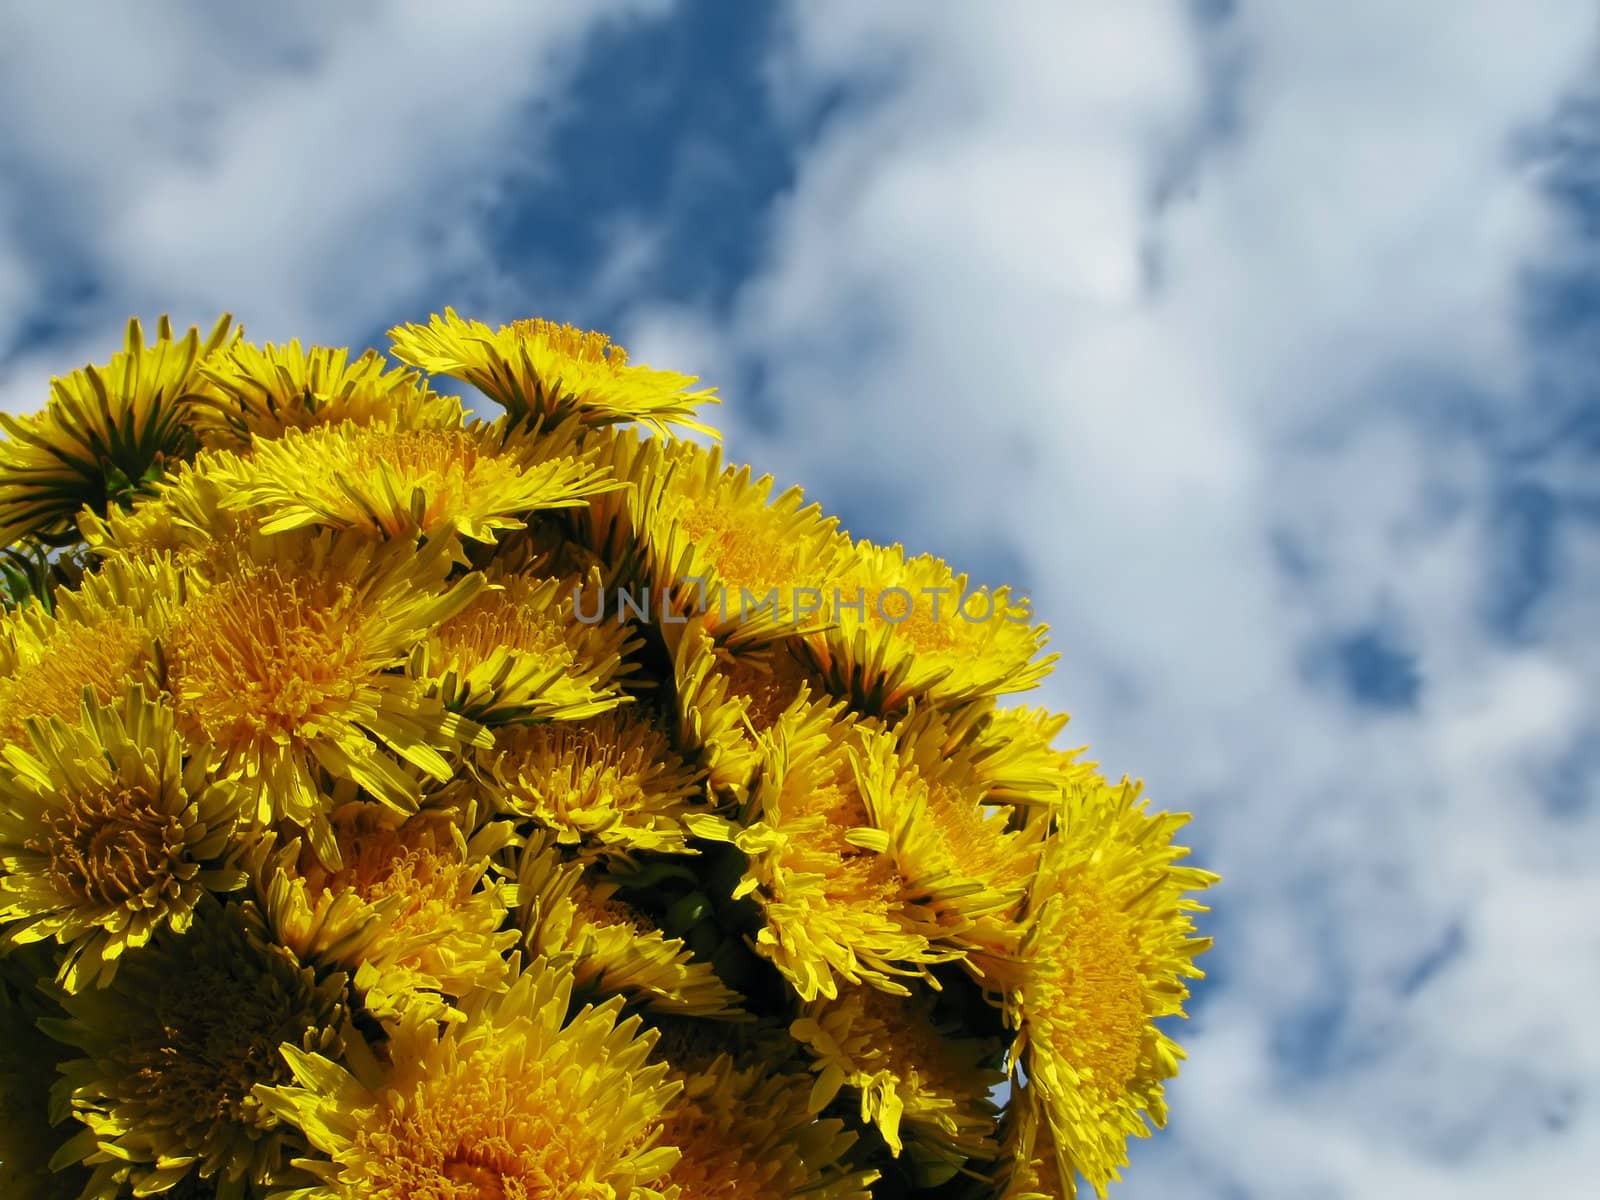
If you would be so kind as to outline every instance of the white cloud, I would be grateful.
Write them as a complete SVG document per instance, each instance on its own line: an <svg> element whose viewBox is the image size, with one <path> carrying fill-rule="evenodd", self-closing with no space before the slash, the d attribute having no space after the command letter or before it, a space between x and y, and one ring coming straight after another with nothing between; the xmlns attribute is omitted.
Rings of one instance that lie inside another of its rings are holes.
<svg viewBox="0 0 1600 1200"><path fill-rule="evenodd" d="M0 100L9 115L0 155L18 166L0 186L0 213L51 197L53 211L37 211L0 246L0 264L69 247L99 294L73 314L85 331L84 360L107 353L105 333L132 313L170 312L207 325L223 309L234 311L258 338L312 337L333 342L365 337L387 320L425 315L403 306L447 303L428 290L475 272L494 285L477 225L500 179L538 166L546 131L591 35L609 21L663 14L667 0L601 0L581 5L532 5L500 0L444 5L411 0L357 4L275 6L269 16L175 3L59 11L22 5L7 17L7 48L0 51ZM5 407L33 409L48 366L42 360L12 363ZM48 370L73 358L56 346ZM0 328L0 357L8 348L7 330Z"/></svg>
<svg viewBox="0 0 1600 1200"><path fill-rule="evenodd" d="M1494 449L1466 423L1429 416L1421 388L1512 423L1533 404L1517 308L1524 271L1563 237L1515 138L1550 115L1595 53L1593 9L1580 3L1251 5L1209 26L1180 4L967 6L798 4L768 74L797 131L818 97L845 97L804 150L763 270L743 291L720 345L705 317L655 306L637 314L640 333L716 372L757 363L781 426L760 431L727 406L731 450L839 507L850 496L893 496L907 541L976 556L998 540L1018 551L1066 659L1050 691L1110 768L1144 774L1160 802L1196 810L1194 834L1227 877L1220 899L1226 973L1194 1028L1169 1143L1137 1163L1122 1194L1291 1197L1574 1195L1600 1165L1591 1078L1600 1058L1582 998L1600 990L1600 963L1586 927L1600 872L1557 841L1594 843L1591 816L1555 825L1534 785L1594 725L1593 545L1572 546L1542 639L1507 645L1483 619L1494 563ZM1422 686L1415 711L1372 712L1303 670L1309 645L1381 627L1414 654ZM1297 575L1280 561L1285 537L1305 563Z"/></svg>

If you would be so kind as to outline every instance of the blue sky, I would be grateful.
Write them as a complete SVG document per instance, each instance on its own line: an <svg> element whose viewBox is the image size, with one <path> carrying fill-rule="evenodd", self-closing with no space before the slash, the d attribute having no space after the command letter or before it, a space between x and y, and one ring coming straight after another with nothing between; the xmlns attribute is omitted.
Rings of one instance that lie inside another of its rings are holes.
<svg viewBox="0 0 1600 1200"><path fill-rule="evenodd" d="M0 54L0 404L36 409L50 375L108 355L130 313L203 323L229 308L255 337L363 344L447 304L490 320L534 313L608 328L642 361L697 372L722 390L729 454L809 490L857 533L938 551L982 579L1023 585L1052 626L1063 666L1043 693L1109 770L1142 776L1159 805L1195 812L1191 842L1225 878L1210 925L1220 942L1183 1039L1190 1050L1168 1134L1141 1148L1121 1196L1293 1200L1583 1196L1600 1167L1599 937L1589 916L1600 900L1600 638L1600 14L1592 3L1519 0L956 5L614 1L590 5L295 3L259 15L192 4L13 6Z"/></svg>

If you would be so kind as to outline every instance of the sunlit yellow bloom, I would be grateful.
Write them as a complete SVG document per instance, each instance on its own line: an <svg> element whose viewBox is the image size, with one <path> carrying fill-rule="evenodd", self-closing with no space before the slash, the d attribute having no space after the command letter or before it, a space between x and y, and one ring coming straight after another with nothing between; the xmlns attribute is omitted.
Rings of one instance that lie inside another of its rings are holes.
<svg viewBox="0 0 1600 1200"><path fill-rule="evenodd" d="M493 799L505 813L534 820L566 846L585 846L588 854L605 850L623 854L642 851L684 853L694 828L710 815L701 790L701 773L683 759L648 705L629 704L582 721L558 721L504 730L498 734L494 751L479 756Z"/></svg>
<svg viewBox="0 0 1600 1200"><path fill-rule="evenodd" d="M983 919L1007 920L1018 915L1037 866L1043 821L1021 829L1012 827L1013 807L988 803L985 777L970 747L953 740L949 725L934 714L918 712L891 731L879 730L864 734L857 762L861 792L874 827L885 834L887 850L908 886L937 917L944 937L957 938L972 934Z"/></svg>
<svg viewBox="0 0 1600 1200"><path fill-rule="evenodd" d="M753 478L749 466L724 468L719 449L681 442L645 451L637 461L632 522L644 540L655 587L669 590L680 614L704 613L708 631L721 643L736 646L822 626L822 611L849 543L837 531L837 519L823 516L817 504L805 505L800 489L792 488L773 499L773 477Z"/></svg>
<svg viewBox="0 0 1600 1200"><path fill-rule="evenodd" d="M790 1200L868 1200L876 1172L852 1169L844 1158L857 1139L837 1118L817 1119L807 1104L809 1085L804 1076L773 1073L763 1065L741 1067L727 1054L693 1068L675 1068L671 1077L682 1082L684 1089L667 1111L661 1144L676 1147L681 1155L667 1178L693 1200Z"/></svg>
<svg viewBox="0 0 1600 1200"><path fill-rule="evenodd" d="M205 362L201 371L217 395L196 407L205 444L249 449L252 437L277 438L289 429L342 423L388 423L404 429L459 428L464 422L464 411L459 398L438 396L413 371L391 367L379 353L369 350L352 361L347 349L316 346L304 349L297 339L284 345L259 346L240 340Z"/></svg>
<svg viewBox="0 0 1600 1200"><path fill-rule="evenodd" d="M908 990L898 977L926 976L928 965L958 957L958 951L933 946L931 937L940 934L935 914L921 907L889 853L889 839L873 825L851 762L857 739L833 710L813 706L787 711L766 736L762 776L751 801L752 824L735 838L751 859L735 895L754 895L767 919L756 940L759 950L773 961L804 1000L837 996L839 980L903 994Z"/></svg>
<svg viewBox="0 0 1600 1200"><path fill-rule="evenodd" d="M1046 629L1032 623L1029 606L1005 589L976 588L931 554L908 558L901 546L879 547L860 540L825 593L828 627L807 636L805 646L833 690L874 713L896 713L918 695L943 706L1035 687L1048 673L1057 656L1042 654Z"/></svg>
<svg viewBox="0 0 1600 1200"><path fill-rule="evenodd" d="M518 926L524 930L528 950L570 970L581 993L601 997L615 995L659 1011L699 1017L742 1019L739 996L725 985L708 962L697 959L679 938L667 938L646 915L617 896L617 885L595 877L579 863L564 861L558 848L545 836L534 836L522 853L518 867Z"/></svg>
<svg viewBox="0 0 1600 1200"><path fill-rule="evenodd" d="M1205 910L1186 894L1209 886L1217 877L1203 870L1175 865L1189 851L1170 842L1188 815L1146 812L1135 785L1075 787L1067 796L1042 861L1008 1006L1020 1028L1015 1051L1035 1088L1058 1152L1062 1179L1076 1171L1100 1193L1126 1163L1126 1138L1148 1135L1147 1121L1160 1128L1167 1116L1161 1083L1176 1073L1183 1052L1155 1021L1181 1015L1187 980L1202 975L1193 960L1210 942L1193 936L1193 913Z"/></svg>
<svg viewBox="0 0 1600 1200"><path fill-rule="evenodd" d="M294 844L274 856L263 872L266 913L277 937L303 960L341 965L352 975L367 1011L385 1019L396 1017L407 1002L438 997L442 1009L481 988L499 987L506 975L504 955L519 940L516 930L503 930L507 907L499 888L487 876L491 858L510 831L504 824L488 826L469 842L464 826L473 823L470 815L429 809L402 820L390 810L375 804L349 804L332 821L342 866L333 871Z"/></svg>
<svg viewBox="0 0 1600 1200"><path fill-rule="evenodd" d="M180 577L169 565L158 562L108 564L104 570L86 577L78 591L58 593L53 614L33 605L0 616L0 740L25 744L24 722L29 718L77 720L86 687L103 704L124 693L130 681L158 687L154 639L163 635L183 592Z"/></svg>
<svg viewBox="0 0 1600 1200"><path fill-rule="evenodd" d="M423 694L423 685L392 669L401 665L419 637L469 603L483 579L474 573L446 586L450 554L443 542L430 542L417 551L323 533L254 540L210 580L192 579L192 593L173 619L166 646L169 684L176 698L180 729L194 744L214 746L224 770L251 788L258 821L288 820L309 832L320 857L336 862L317 770L354 781L402 812L416 806L420 783L397 759L444 782L455 772L445 753L469 738L486 745L487 735Z"/></svg>
<svg viewBox="0 0 1600 1200"><path fill-rule="evenodd" d="M961 965L991 994L1012 976L1021 941L1023 899L1035 876L1042 845L1070 789L1100 783L1093 764L1078 761L1078 750L1057 750L1053 744L1068 718L1037 709L997 709L989 701L949 711L921 708L864 740L866 749L857 762L875 825L885 831L902 874L928 894L928 906L937 913L943 939L965 951Z"/></svg>
<svg viewBox="0 0 1600 1200"><path fill-rule="evenodd" d="M875 1125L894 1155L901 1155L908 1136L920 1142L923 1153L957 1168L972 1156L992 1157L997 1112L990 1094L1006 1075L985 1060L998 1061L1003 1043L961 1036L959 1028L937 1020L930 999L896 997L878 990L854 988L836 999L811 1003L792 1027L793 1035L810 1049L817 1078L810 1102L813 1111L821 1111L845 1087L859 1100L862 1123Z"/></svg>
<svg viewBox="0 0 1600 1200"><path fill-rule="evenodd" d="M230 484L227 506L252 511L265 534L316 526L393 538L434 535L445 530L480 542L492 542L500 531L523 528L528 513L585 504L590 496L622 486L576 444L574 426L507 432L478 421L463 428L416 428L348 422L289 431L277 439L259 442Z"/></svg>
<svg viewBox="0 0 1600 1200"><path fill-rule="evenodd" d="M406 324L389 331L395 357L432 374L444 374L466 381L505 407L515 422L528 417L563 419L575 413L588 426L634 421L660 432L676 427L714 436L714 431L693 418L699 404L718 402L713 389L689 391L696 378L628 363L626 352L605 335L540 319L515 321L496 330L476 320L463 320L447 307L443 316L433 315L428 325Z"/></svg>
<svg viewBox="0 0 1600 1200"><path fill-rule="evenodd" d="M304 1200L536 1200L545 1199L678 1200L680 1193L663 1181L679 1155L658 1141L661 1115L679 1086L666 1080L666 1065L647 1063L656 1034L641 1030L637 1016L618 1021L620 1001L583 1009L568 1021L572 977L537 961L502 993L478 993L463 1022L442 1027L414 1009L395 1030L387 1045L386 1064L351 1072L326 1055L285 1049L296 1083L262 1090L262 1099L279 1117L301 1128L311 1144L331 1161L307 1161L322 1183L298 1195Z"/></svg>
<svg viewBox="0 0 1600 1200"><path fill-rule="evenodd" d="M340 1057L351 1035L344 1003L345 978L336 972L320 979L284 948L271 943L250 905L207 903L186 934L163 931L149 947L129 955L111 985L67 998L67 1018L42 1022L49 1033L85 1055L63 1064L57 1102L87 1127L57 1152L55 1166L81 1161L93 1169L85 1200L164 1194L192 1177L210 1182L217 1196L242 1200L248 1188L295 1182L287 1161L297 1146L254 1094L255 1085L287 1082L291 1075L279 1050L288 1047Z"/></svg>
<svg viewBox="0 0 1600 1200"><path fill-rule="evenodd" d="M228 861L240 810L237 791L230 783L209 781L205 756L196 754L185 764L170 709L135 690L108 708L89 703L76 726L57 721L30 723L30 748L7 744L0 779L0 925L11 943L52 939L67 948L57 976L70 991L109 983L124 952L145 945L159 928L187 929L200 896L243 886L244 872Z"/></svg>
<svg viewBox="0 0 1600 1200"><path fill-rule="evenodd" d="M970 754L983 782L986 802L1054 812L1067 788L1098 780L1095 763L1081 760L1085 747L1058 749L1055 744L1067 724L1068 716L1039 708L1013 706L978 711L971 722L951 721L951 730L970 745Z"/></svg>
<svg viewBox="0 0 1600 1200"><path fill-rule="evenodd" d="M717 397L689 377L633 364L605 335L536 319L494 327L446 313L391 332L399 359L294 342L252 346L223 321L206 341L133 326L114 361L58 379L43 413L0 421L0 1196L36 1200L727 1200L935 1195L974 1200L1059 1200L1115 1179L1129 1139L1164 1120L1163 1085L1183 1055L1159 1025L1180 1014L1199 951L1193 894L1213 882L1170 844L1184 818L1146 812L1133 787L1110 787L1050 710L1015 705L1055 664L1025 596L973 583L941 559L855 540L800 492L724 459L696 412ZM447 374L505 407L492 421L433 389Z"/></svg>
<svg viewBox="0 0 1600 1200"><path fill-rule="evenodd" d="M625 700L615 680L626 671L622 657L635 645L631 630L621 622L580 619L575 607L581 579L493 573L488 584L461 612L438 625L411 655L410 672L434 686L449 709L486 725L543 720L578 720L611 710Z"/></svg>
<svg viewBox="0 0 1600 1200"><path fill-rule="evenodd" d="M225 315L203 341L195 328L176 341L166 316L159 321L155 343L147 344L138 320L129 321L125 346L106 367L89 366L52 381L49 405L37 416L14 417L0 412L0 427L8 437L0 443L0 546L30 534L46 540L75 537L77 513L86 507L101 513L153 484L170 463L195 449L189 423L191 407L206 387L198 364L227 343L232 320Z"/></svg>

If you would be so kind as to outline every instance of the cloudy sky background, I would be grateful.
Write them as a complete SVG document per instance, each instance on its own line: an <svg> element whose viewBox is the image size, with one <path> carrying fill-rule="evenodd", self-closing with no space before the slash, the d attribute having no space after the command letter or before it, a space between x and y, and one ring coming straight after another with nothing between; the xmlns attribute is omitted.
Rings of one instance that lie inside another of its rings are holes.
<svg viewBox="0 0 1600 1200"><path fill-rule="evenodd" d="M319 4L12 5L0 17L0 404L35 410L51 375L109 355L129 314L204 323L233 310L254 338L380 345L382 329L449 305L491 321L535 313L607 329L652 365L696 371L722 389L730 455L806 487L856 533L941 553L985 582L1021 584L1051 626L1064 664L1046 691L1109 771L1142 776L1159 805L1192 811L1199 860L1227 876L1209 926L1220 942L1183 1037L1191 1052L1167 1135L1137 1149L1124 1200L1183 1195L1209 1200L1586 1196L1600 1170L1600 864L1600 475L1600 9L1577 0L1346 0L1340 3L871 3Z"/></svg>

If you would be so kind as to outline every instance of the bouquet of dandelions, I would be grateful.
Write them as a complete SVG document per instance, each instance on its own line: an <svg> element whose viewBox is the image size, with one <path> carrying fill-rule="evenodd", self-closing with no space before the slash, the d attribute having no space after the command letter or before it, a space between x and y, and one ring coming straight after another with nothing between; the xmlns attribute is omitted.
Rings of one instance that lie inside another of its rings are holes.
<svg viewBox="0 0 1600 1200"><path fill-rule="evenodd" d="M1055 743L1067 718L998 702L1045 676L1044 633L1013 593L971 587L941 561L851 539L820 511L706 449L693 378L633 364L604 336L534 319L497 329L447 314L392 331L394 357L246 343L230 325L148 340L136 321L112 363L57 378L43 412L0 420L0 537L6 606L0 643L0 1193L6 1197L629 1198L1062 1197L1116 1179L1128 1139L1165 1120L1162 1088L1183 1055L1157 1022L1180 1013L1197 952L1189 894L1213 882L1170 841L1181 824ZM469 382L505 410L486 422L430 387L432 373Z"/></svg>

